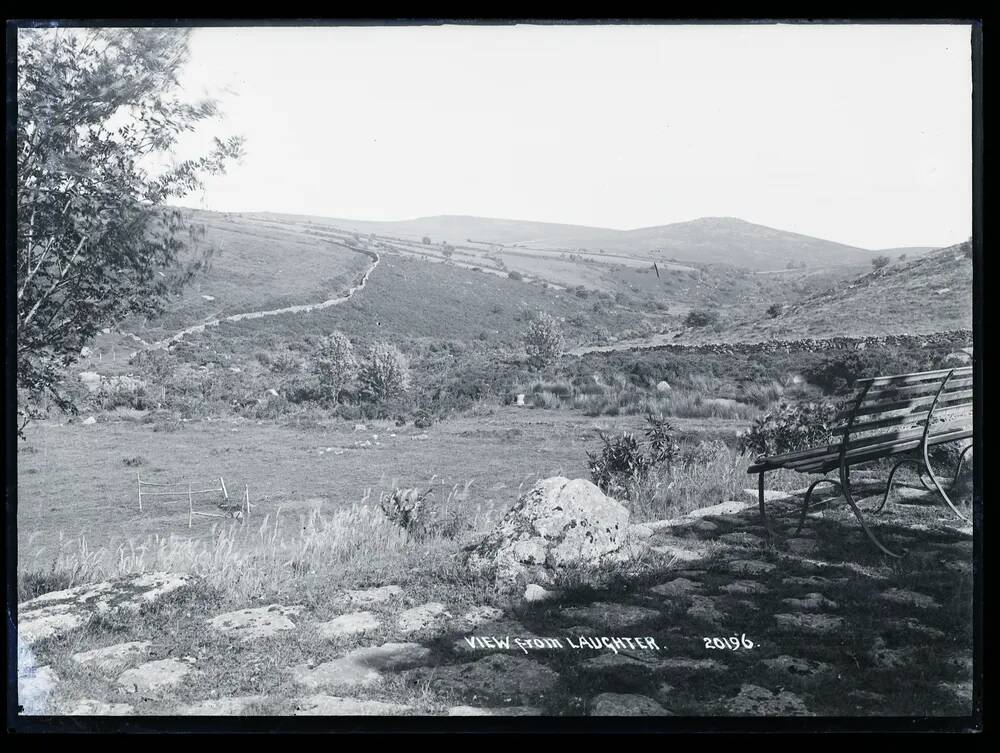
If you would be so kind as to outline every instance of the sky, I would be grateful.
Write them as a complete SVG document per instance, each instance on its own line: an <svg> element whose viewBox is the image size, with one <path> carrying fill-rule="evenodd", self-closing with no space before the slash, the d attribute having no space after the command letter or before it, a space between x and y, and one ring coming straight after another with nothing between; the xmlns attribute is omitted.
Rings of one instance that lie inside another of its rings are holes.
<svg viewBox="0 0 1000 753"><path fill-rule="evenodd" d="M971 60L969 27L945 25L453 26L196 29L181 81L187 94L218 96L226 116L185 141L184 150L198 151L209 136L239 134L247 138L244 161L181 203L221 211L270 211L369 220L398 220L438 214L475 215L628 229L724 215L867 248L950 245L971 235Z"/></svg>

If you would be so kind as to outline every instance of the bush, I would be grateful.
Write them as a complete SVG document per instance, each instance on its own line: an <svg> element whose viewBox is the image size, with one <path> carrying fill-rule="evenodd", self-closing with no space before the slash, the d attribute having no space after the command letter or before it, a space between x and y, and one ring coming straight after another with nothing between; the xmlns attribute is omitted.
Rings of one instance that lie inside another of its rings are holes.
<svg viewBox="0 0 1000 753"><path fill-rule="evenodd" d="M676 456L679 448L673 438L674 429L665 419L648 414L643 443L633 433L625 432L618 436L610 437L601 432L600 436L603 444L599 454L588 452L588 467L592 480L605 494L620 499L627 499L646 478L652 469L662 464L669 464Z"/></svg>
<svg viewBox="0 0 1000 753"><path fill-rule="evenodd" d="M349 339L341 331L335 331L321 339L312 354L312 371L318 380L320 391L325 398L336 402L340 393L355 377L358 371L358 363Z"/></svg>
<svg viewBox="0 0 1000 753"><path fill-rule="evenodd" d="M921 370L925 367L930 368L931 364L922 358L900 352L881 350L864 350L862 351L842 351L823 357L819 362L804 369L803 373L808 381L829 393L839 395L846 394L852 390L857 379L896 374L908 373Z"/></svg>
<svg viewBox="0 0 1000 753"><path fill-rule="evenodd" d="M769 318L777 318L783 311L784 305L780 303L774 303L770 306L769 306L766 312Z"/></svg>
<svg viewBox="0 0 1000 753"><path fill-rule="evenodd" d="M739 450L741 454L751 453L755 456L767 456L790 452L832 442L831 425L837 409L831 402L795 405L784 404L774 411L766 413L756 419L748 430L739 437Z"/></svg>
<svg viewBox="0 0 1000 753"><path fill-rule="evenodd" d="M424 236L422 239L422 243L425 245L430 245L432 242L430 237Z"/></svg>
<svg viewBox="0 0 1000 753"><path fill-rule="evenodd" d="M691 310L685 318L684 323L686 327L704 327L716 324L719 320L719 315L717 312L708 310Z"/></svg>
<svg viewBox="0 0 1000 753"><path fill-rule="evenodd" d="M508 277L513 280L518 281L522 281L524 276L520 273L512 270L512 271L508 272Z"/></svg>
<svg viewBox="0 0 1000 753"><path fill-rule="evenodd" d="M880 255L871 259L871 263L874 269L878 270L883 268L887 266L891 261L889 257L885 255Z"/></svg>
<svg viewBox="0 0 1000 753"><path fill-rule="evenodd" d="M414 419L414 427L422 430L430 428L433 423L432 415L426 410L419 410Z"/></svg>
<svg viewBox="0 0 1000 753"><path fill-rule="evenodd" d="M561 356L565 345L559 324L554 318L541 311L529 324L525 337L525 347L529 362L534 368L542 369L555 364Z"/></svg>
<svg viewBox="0 0 1000 753"><path fill-rule="evenodd" d="M381 341L371 346L366 359L360 370L358 377L362 393L368 400L383 401L397 397L409 390L411 383L408 360L395 346Z"/></svg>

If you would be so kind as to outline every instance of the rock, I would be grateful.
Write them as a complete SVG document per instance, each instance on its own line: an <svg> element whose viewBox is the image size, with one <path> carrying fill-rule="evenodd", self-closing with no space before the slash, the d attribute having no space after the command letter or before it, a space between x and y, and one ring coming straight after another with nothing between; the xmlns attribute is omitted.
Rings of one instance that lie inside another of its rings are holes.
<svg viewBox="0 0 1000 753"><path fill-rule="evenodd" d="M52 713L50 699L60 679L48 665L38 666L35 657L28 644L19 639L18 644L17 664L18 672L17 678L19 713L25 715L44 715Z"/></svg>
<svg viewBox="0 0 1000 753"><path fill-rule="evenodd" d="M698 591L702 588L700 584L687 578L679 577L665 583L653 587L649 590L659 595L675 598L685 596L694 591Z"/></svg>
<svg viewBox="0 0 1000 753"><path fill-rule="evenodd" d="M939 608L940 604L933 598L927 595L917 592L909 590L896 588L891 588L879 595L879 598L890 602L927 609L928 608Z"/></svg>
<svg viewBox="0 0 1000 753"><path fill-rule="evenodd" d="M80 422L84 425L93 425L97 423L97 417L91 416Z"/></svg>
<svg viewBox="0 0 1000 753"><path fill-rule="evenodd" d="M343 716L386 716L406 714L412 710L411 706L372 700L349 698L318 694L298 699L295 703L294 715Z"/></svg>
<svg viewBox="0 0 1000 753"><path fill-rule="evenodd" d="M364 424L357 424L353 427L355 432L367 431L367 426Z"/></svg>
<svg viewBox="0 0 1000 753"><path fill-rule="evenodd" d="M148 662L126 671L118 679L118 685L127 692L153 693L179 685L188 675L191 671L191 663L173 658L160 660Z"/></svg>
<svg viewBox="0 0 1000 753"><path fill-rule="evenodd" d="M803 599L790 598L786 598L781 601L786 604L796 609L811 610L817 610L825 608L837 608L838 604L819 593L814 592L807 594Z"/></svg>
<svg viewBox="0 0 1000 753"><path fill-rule="evenodd" d="M881 669L895 670L903 668L910 664L913 653L911 648L893 649L888 647L884 638L878 636L875 640L869 656L874 664Z"/></svg>
<svg viewBox="0 0 1000 753"><path fill-rule="evenodd" d="M202 294L201 296L205 301L209 301L210 302L215 300L215 297L211 295L206 294Z"/></svg>
<svg viewBox="0 0 1000 753"><path fill-rule="evenodd" d="M811 587L829 587L834 583L829 579L817 576L790 576L782 579L782 583L788 585L795 585Z"/></svg>
<svg viewBox="0 0 1000 753"><path fill-rule="evenodd" d="M764 660L762 664L775 671L801 677L807 677L819 674L825 674L832 671L833 667L829 664L813 660L799 658L783 655L773 659Z"/></svg>
<svg viewBox="0 0 1000 753"><path fill-rule="evenodd" d="M490 707L460 706L449 707L447 711L448 716L540 716L544 713L541 708L532 706Z"/></svg>
<svg viewBox="0 0 1000 753"><path fill-rule="evenodd" d="M671 391L671 387L667 381L663 380L657 383L656 388L658 392L663 393Z"/></svg>
<svg viewBox="0 0 1000 753"><path fill-rule="evenodd" d="M524 600L530 603L547 601L558 597L558 592L554 591L548 590L536 584L529 584L526 588L524 594Z"/></svg>
<svg viewBox="0 0 1000 753"><path fill-rule="evenodd" d="M841 617L824 614L806 613L796 613L794 614L776 614L775 618L780 628L803 630L807 630L820 633L827 633L839 630L843 622Z"/></svg>
<svg viewBox="0 0 1000 753"><path fill-rule="evenodd" d="M524 393L520 393L516 395L516 406L525 406L525 399L526 395Z"/></svg>
<svg viewBox="0 0 1000 753"><path fill-rule="evenodd" d="M440 628L444 620L452 616L443 604L436 602L430 602L404 611L397 617L397 626L402 635L410 635L416 633Z"/></svg>
<svg viewBox="0 0 1000 753"><path fill-rule="evenodd" d="M786 691L782 691L776 694L760 686L745 683L737 696L728 703L726 708L731 714L743 716L774 716L811 715L802 699L793 693Z"/></svg>
<svg viewBox="0 0 1000 753"><path fill-rule="evenodd" d="M615 653L605 653L598 656L588 659L581 664L582 668L589 672L597 672L605 674L619 675L624 679L634 678L637 673L653 673L660 667L656 661L645 661L625 654Z"/></svg>
<svg viewBox="0 0 1000 753"><path fill-rule="evenodd" d="M80 358L89 358L92 354L92 348L85 346L80 349Z"/></svg>
<svg viewBox="0 0 1000 753"><path fill-rule="evenodd" d="M187 716L237 716L244 715L249 707L266 701L266 696L260 695L249 696L209 699L189 704L182 705L171 711L172 715Z"/></svg>
<svg viewBox="0 0 1000 753"><path fill-rule="evenodd" d="M343 656L321 664L314 668L304 665L299 665L293 668L293 681L309 687L340 686L371 686L380 682L384 671L396 671L418 666L424 662L430 654L430 650L416 643L387 643L380 646L354 649Z"/></svg>
<svg viewBox="0 0 1000 753"><path fill-rule="evenodd" d="M638 541L643 541L650 538L654 535L654 530L647 525L639 524L629 525L628 534L629 538Z"/></svg>
<svg viewBox="0 0 1000 753"><path fill-rule="evenodd" d="M142 606L152 603L164 595L186 586L190 581L189 576L160 572L155 572L47 593L18 605L18 637L29 645L41 639L57 636L82 626L96 613L109 613L116 610L135 612Z"/></svg>
<svg viewBox="0 0 1000 753"><path fill-rule="evenodd" d="M232 635L245 641L258 638L271 637L279 632L296 629L295 623L288 617L297 615L303 608L302 606L287 607L276 604L266 606L240 610L221 614L206 621L213 630Z"/></svg>
<svg viewBox="0 0 1000 753"><path fill-rule="evenodd" d="M326 639L359 634L376 630L381 626L381 622L373 612L367 611L362 611L341 615L332 620L318 624L317 629L320 637Z"/></svg>
<svg viewBox="0 0 1000 753"><path fill-rule="evenodd" d="M554 688L559 679L559 674L542 664L526 657L502 653L493 653L471 663L438 667L427 677L431 684L453 692L489 697L504 697L535 698L543 696Z"/></svg>
<svg viewBox="0 0 1000 753"><path fill-rule="evenodd" d="M765 489L764 494L765 502L769 502L783 500L789 500L793 498L791 493L778 490L771 490ZM755 500L759 502L759 493L758 489L744 489L743 491Z"/></svg>
<svg viewBox="0 0 1000 753"><path fill-rule="evenodd" d="M753 547L760 547L765 542L761 537L746 531L737 531L728 533L718 537L718 540L734 546Z"/></svg>
<svg viewBox="0 0 1000 753"><path fill-rule="evenodd" d="M590 706L590 716L662 716L671 714L652 698L643 695L608 693L602 693L592 700Z"/></svg>
<svg viewBox="0 0 1000 753"><path fill-rule="evenodd" d="M122 643L73 654L71 658L74 662L87 666L94 666L106 672L119 672L145 657L152 643L148 641Z"/></svg>
<svg viewBox="0 0 1000 753"><path fill-rule="evenodd" d="M503 611L497 608L488 606L477 606L469 610L459 618L459 626L465 629L472 629L501 619L504 615Z"/></svg>
<svg viewBox="0 0 1000 753"><path fill-rule="evenodd" d="M748 508L752 504L734 500L724 502L711 506L697 509L688 513L686 517L691 518L702 518L710 516L719 517L736 514Z"/></svg>
<svg viewBox="0 0 1000 753"><path fill-rule="evenodd" d="M904 633L915 633L926 638L938 640L946 638L946 633L936 628L925 625L915 618L909 617L892 619L888 620L887 624L892 627Z"/></svg>
<svg viewBox="0 0 1000 753"><path fill-rule="evenodd" d="M651 547L651 551L664 556L669 557L671 561L690 562L694 562L703 559L707 556L707 548L703 546L699 547L689 542L672 542L662 543Z"/></svg>
<svg viewBox="0 0 1000 753"><path fill-rule="evenodd" d="M768 588L762 584L752 580L738 580L720 587L720 590L732 594L765 594L769 592Z"/></svg>
<svg viewBox="0 0 1000 753"><path fill-rule="evenodd" d="M704 596L692 596L693 604L687 609L687 615L693 618L712 623L720 622L726 618L725 613L718 609L713 598Z"/></svg>
<svg viewBox="0 0 1000 753"><path fill-rule="evenodd" d="M59 715L90 716L122 716L134 714L134 706L124 703L111 703L94 699L82 699L59 708Z"/></svg>
<svg viewBox="0 0 1000 753"><path fill-rule="evenodd" d="M714 659L694 659L683 657L676 657L662 660L659 665L662 670L671 671L711 671L709 672L724 671L727 667Z"/></svg>
<svg viewBox="0 0 1000 753"><path fill-rule="evenodd" d="M581 607L573 607L562 610L561 614L564 618L574 621L580 621L595 627L602 627L615 630L631 626L662 617L657 610L636 606L611 602L597 602Z"/></svg>
<svg viewBox="0 0 1000 753"><path fill-rule="evenodd" d="M351 604L362 605L371 605L385 603L402 595L403 591L398 585L387 585L385 586L356 590L348 590L344 595L344 599Z"/></svg>
<svg viewBox="0 0 1000 753"><path fill-rule="evenodd" d="M807 538L796 538L786 540L785 544L789 552L796 555L803 556L807 556L815 553L819 547L817 541Z"/></svg>
<svg viewBox="0 0 1000 753"><path fill-rule="evenodd" d="M755 575L765 574L774 570L776 566L774 564L756 560L735 560L728 563L728 568L732 573Z"/></svg>

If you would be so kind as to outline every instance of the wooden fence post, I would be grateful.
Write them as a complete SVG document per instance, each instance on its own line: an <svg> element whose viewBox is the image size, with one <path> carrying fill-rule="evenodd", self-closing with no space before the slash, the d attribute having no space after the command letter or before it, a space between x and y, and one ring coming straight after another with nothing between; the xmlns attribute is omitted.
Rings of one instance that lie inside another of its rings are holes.
<svg viewBox="0 0 1000 753"><path fill-rule="evenodd" d="M193 499L191 487L190 482L188 485L189 507L189 530L192 526L193 518Z"/></svg>
<svg viewBox="0 0 1000 753"><path fill-rule="evenodd" d="M142 506L141 483L140 472L137 471L137 480L138 502L138 507L140 512L142 512Z"/></svg>

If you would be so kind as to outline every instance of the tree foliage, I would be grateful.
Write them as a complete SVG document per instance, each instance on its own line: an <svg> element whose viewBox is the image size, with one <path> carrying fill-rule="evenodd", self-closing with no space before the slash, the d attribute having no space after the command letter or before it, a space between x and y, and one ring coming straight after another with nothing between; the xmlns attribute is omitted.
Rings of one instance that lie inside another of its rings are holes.
<svg viewBox="0 0 1000 753"><path fill-rule="evenodd" d="M565 345L559 324L554 318L542 311L532 319L525 335L525 347L529 362L535 368L542 369L555 364L562 355Z"/></svg>
<svg viewBox="0 0 1000 753"><path fill-rule="evenodd" d="M177 75L187 58L188 32L181 29L22 29L18 35L16 148L17 152L17 228L16 241L17 375L20 427L40 410L47 398L71 412L75 407L60 386L61 373L98 331L134 314L156 314L164 302L208 262L201 243L205 231L190 222L182 211L164 205L200 187L205 176L219 173L242 152L242 139L214 140L214 147L202 157L168 162L180 136L218 113L214 100L191 102L181 98Z"/></svg>
<svg viewBox="0 0 1000 753"><path fill-rule="evenodd" d="M339 394L355 377L358 371L358 362L349 339L341 331L334 331L319 342L312 356L312 369L318 380L321 391L326 398L335 402Z"/></svg>
<svg viewBox="0 0 1000 753"><path fill-rule="evenodd" d="M362 394L369 399L375 401L384 401L400 396L411 387L408 359L391 343L379 342L371 346L365 360L360 369L359 378Z"/></svg>

